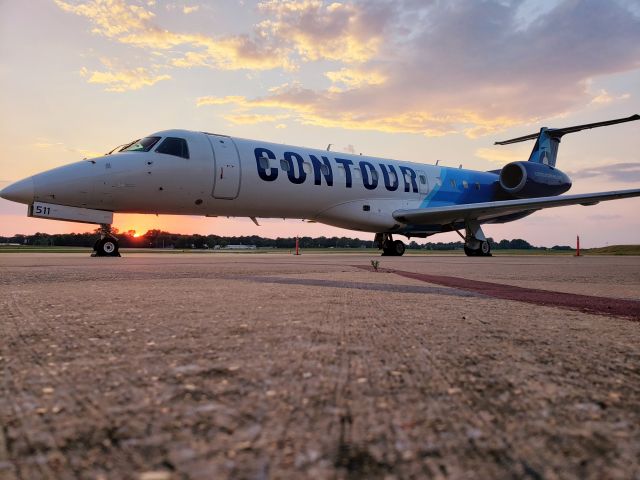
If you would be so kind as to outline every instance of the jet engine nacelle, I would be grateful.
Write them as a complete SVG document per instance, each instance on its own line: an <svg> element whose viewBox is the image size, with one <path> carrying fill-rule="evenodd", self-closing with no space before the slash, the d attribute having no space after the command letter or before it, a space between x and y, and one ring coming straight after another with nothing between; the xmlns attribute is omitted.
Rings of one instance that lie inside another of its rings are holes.
<svg viewBox="0 0 640 480"><path fill-rule="evenodd" d="M552 196L561 194L569 190L572 184L570 178L564 173L554 167L548 165L526 161L519 161L510 163L504 166L500 172L499 181L500 185L504 191L518 198L526 198Z"/></svg>

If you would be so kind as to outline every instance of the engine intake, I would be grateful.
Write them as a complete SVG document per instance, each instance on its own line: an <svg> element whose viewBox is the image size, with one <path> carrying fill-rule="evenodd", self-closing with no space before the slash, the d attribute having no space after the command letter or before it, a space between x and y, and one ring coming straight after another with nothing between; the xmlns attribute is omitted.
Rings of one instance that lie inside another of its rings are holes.
<svg viewBox="0 0 640 480"><path fill-rule="evenodd" d="M518 198L524 198L541 197L558 195L565 192L570 189L572 183L569 177L561 171L548 165L525 161L513 162L504 166L500 172L499 181L501 188L506 192Z"/></svg>

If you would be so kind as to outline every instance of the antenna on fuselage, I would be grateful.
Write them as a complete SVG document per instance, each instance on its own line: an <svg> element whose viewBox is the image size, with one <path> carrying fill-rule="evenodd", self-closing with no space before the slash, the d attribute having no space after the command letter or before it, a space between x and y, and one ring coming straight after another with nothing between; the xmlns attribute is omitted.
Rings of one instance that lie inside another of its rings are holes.
<svg viewBox="0 0 640 480"><path fill-rule="evenodd" d="M327 144L329 145L327 146L326 151L330 151L330 149L333 144L329 143L331 144Z"/></svg>
<svg viewBox="0 0 640 480"><path fill-rule="evenodd" d="M438 166L438 165L440 161L441 160L436 160L436 161L435 165Z"/></svg>

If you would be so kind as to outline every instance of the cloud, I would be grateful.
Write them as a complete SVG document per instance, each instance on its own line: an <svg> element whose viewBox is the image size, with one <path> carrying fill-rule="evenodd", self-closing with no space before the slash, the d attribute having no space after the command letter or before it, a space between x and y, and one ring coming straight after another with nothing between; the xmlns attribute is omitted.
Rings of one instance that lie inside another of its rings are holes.
<svg viewBox="0 0 640 480"><path fill-rule="evenodd" d="M291 69L291 64L285 51L278 47L269 45L247 35L213 37L197 33L181 33L162 28L153 22L155 14L141 5L130 4L122 0L91 0L78 4L63 0L54 1L63 10L87 18L94 26L92 32L106 37L121 43L156 52L160 51L169 57L169 63L177 67L186 67L203 66L224 70L252 69L257 70L278 68Z"/></svg>
<svg viewBox="0 0 640 480"><path fill-rule="evenodd" d="M393 114L389 112L382 114L358 108L352 111L346 109L340 99L344 97L345 92L327 90L320 93L293 83L272 91L270 95L253 99L249 99L243 96L235 96L217 97L213 96L201 97L196 100L196 106L217 105L231 105L243 111L254 111L258 109L282 110L287 112L301 124L318 126L399 133L416 133L432 136L439 136L455 132L456 117L434 115L416 110ZM471 123L475 120L472 112L457 112L457 119ZM486 120L486 125L494 125L505 120L502 119Z"/></svg>
<svg viewBox="0 0 640 480"><path fill-rule="evenodd" d="M183 6L183 13L186 14L190 14L195 12L199 10L199 5L191 6L185 6L187 5Z"/></svg>
<svg viewBox="0 0 640 480"><path fill-rule="evenodd" d="M333 8L314 0L300 2L276 1L261 3L261 11L276 18L260 25L268 35L291 38L296 50L303 60L340 58L347 66L324 73L332 84L324 88L310 89L302 85L290 84L252 99L235 96L197 100L199 105L228 103L242 109L256 111L265 108L288 110L298 122L309 125L390 132L406 132L433 136L457 132L473 138L493 133L514 125L535 122L583 108L595 99L588 89L594 77L637 69L640 64L640 20L621 3L592 0L565 0L546 10L524 26L518 10L518 2L487 1L483 2L434 2L396 1L357 2ZM349 37L358 39L361 48L351 50ZM610 101L606 94L595 101L600 104ZM363 32L367 32L375 41L367 44ZM359 19L365 15L374 20L369 24Z"/></svg>
<svg viewBox="0 0 640 480"><path fill-rule="evenodd" d="M360 88L364 86L384 84L387 79L387 77L383 74L374 70L354 69L344 68L338 71L330 71L325 73L325 76L329 78L334 84L342 85L348 88ZM338 91L339 89L334 90Z"/></svg>
<svg viewBox="0 0 640 480"><path fill-rule="evenodd" d="M529 159L530 151L525 152L522 150L514 150L506 148L499 149L495 148L478 148L475 152L475 156L493 163L506 164L515 161L525 161Z"/></svg>
<svg viewBox="0 0 640 480"><path fill-rule="evenodd" d="M57 6L65 11L89 18L94 25L93 32L112 38L117 38L132 31L144 30L155 15L151 12L142 6L132 4L128 4L124 1L118 0L96 0L77 4L61 0L54 0Z"/></svg>
<svg viewBox="0 0 640 480"><path fill-rule="evenodd" d="M590 89L594 78L640 69L640 18L627 1L557 0L530 14L535 2L518 0L452 1L384 0L329 2L318 0L273 0L258 2L256 12L264 17L238 35L220 35L174 31L157 25L153 10L143 4L132 5L120 0L89 0L78 5L67 0L55 0L62 9L90 19L95 33L166 58L165 68L208 68L257 72L280 68L290 83L274 90L267 87L251 99L230 87L230 96L201 97L197 104L234 108L244 115L281 115L287 113L300 124L388 132L404 132L432 136L459 132L473 138L524 123L533 123L628 97Z"/></svg>
<svg viewBox="0 0 640 480"><path fill-rule="evenodd" d="M222 117L235 124L241 124L245 125L263 123L267 123L276 122L284 119L289 118L289 115L279 115L257 114L247 114L238 113L225 115Z"/></svg>
<svg viewBox="0 0 640 480"><path fill-rule="evenodd" d="M597 177L603 181L607 181L623 183L627 183L640 182L640 162L633 163L629 162L625 163L619 163L593 167L566 173L573 179L581 179Z"/></svg>
<svg viewBox="0 0 640 480"><path fill-rule="evenodd" d="M616 96L611 95L607 90L601 89L591 100L590 104L602 105L611 103L615 101L626 100L632 96L628 93Z"/></svg>
<svg viewBox="0 0 640 480"><path fill-rule="evenodd" d="M391 96L397 109L414 108L458 117L457 123L471 122L474 126L460 128L472 136L483 135L516 123L529 122L563 113L585 105L591 100L586 89L589 79L597 76L637 69L640 61L640 21L616 2L603 3L596 0L573 1L566 0L522 29L517 17L517 5L498 1L475 2L452 1L431 3L425 8L427 20L422 27L413 27L416 36L409 44L397 51L398 60L388 70L390 79L376 95ZM389 48L397 49L397 44L391 44Z"/></svg>
<svg viewBox="0 0 640 480"><path fill-rule="evenodd" d="M278 68L286 70L291 70L295 67L282 49L257 42L247 36L238 36L216 39L200 35L176 35L165 33L160 34L150 33L141 34L122 39L123 43L130 43L139 47L153 48L162 45L168 49L174 46L191 46L196 48L172 59L170 63L174 66L183 68L200 67L208 67L223 70L268 70Z"/></svg>
<svg viewBox="0 0 640 480"><path fill-rule="evenodd" d="M270 0L259 3L258 9L270 18L261 22L258 26L262 36L271 38L278 43L291 45L292 49L305 61L316 61L321 59L335 60L345 63L359 63L367 61L374 57L384 39L384 29L387 24L389 8L380 2L360 3L347 2L343 3L327 3L321 0Z"/></svg>
<svg viewBox="0 0 640 480"><path fill-rule="evenodd" d="M289 71L296 69L298 61L333 60L344 63L364 62L373 58L384 38L385 14L387 9L374 4L366 6L348 3L326 3L320 0L291 1L287 0L262 2L258 4L258 11L269 17L255 25L253 30L244 34L211 36L199 33L177 32L155 24L155 13L148 8L154 7L156 3L144 5L128 3L124 0L93 0L77 3L66 0L55 0L56 4L65 11L87 18L93 25L92 32L121 43L157 52L161 51L167 56L169 65L182 68L207 67L224 70L267 70L279 68ZM199 6L183 6L183 12L187 14L197 10Z"/></svg>
<svg viewBox="0 0 640 480"><path fill-rule="evenodd" d="M196 100L196 104L198 107L208 105L216 105L237 104L241 104L247 100L244 96L231 96L221 97L207 96L205 97L200 97Z"/></svg>
<svg viewBox="0 0 640 480"><path fill-rule="evenodd" d="M146 86L150 86L160 81L170 79L171 75L165 74L155 75L144 68L140 67L130 69L116 70L110 62L103 62L111 71L90 71L84 67L81 69L80 74L87 79L88 83L94 83L106 85L105 91L112 92L122 92L141 89Z"/></svg>

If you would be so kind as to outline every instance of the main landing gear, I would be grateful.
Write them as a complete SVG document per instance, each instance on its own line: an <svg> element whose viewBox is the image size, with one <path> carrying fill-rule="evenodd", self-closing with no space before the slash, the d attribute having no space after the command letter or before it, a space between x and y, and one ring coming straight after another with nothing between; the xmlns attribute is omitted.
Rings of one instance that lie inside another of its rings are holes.
<svg viewBox="0 0 640 480"><path fill-rule="evenodd" d="M382 256L402 256L405 252L405 245L402 241L398 240L394 241L392 235L389 233L376 233L374 241L379 249L383 250Z"/></svg>
<svg viewBox="0 0 640 480"><path fill-rule="evenodd" d="M93 250L95 251L90 255L93 257L120 257L118 242L118 239L111 233L111 225L106 224L102 224L100 230L101 237L94 245Z"/></svg>
<svg viewBox="0 0 640 480"><path fill-rule="evenodd" d="M464 251L467 256L483 256L487 257L492 256L490 245L485 236L477 220L467 220L465 223L465 233L464 237L457 229L456 232L465 240Z"/></svg>

